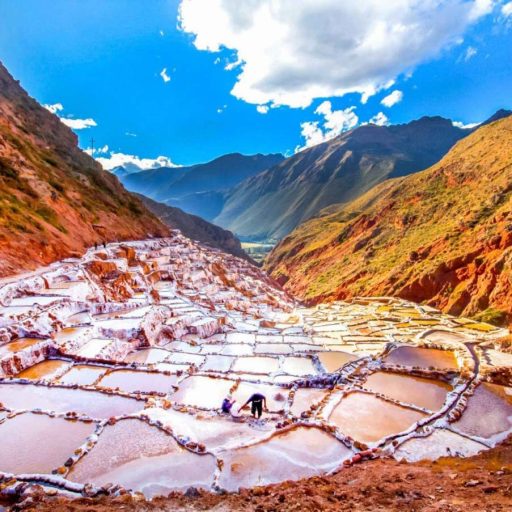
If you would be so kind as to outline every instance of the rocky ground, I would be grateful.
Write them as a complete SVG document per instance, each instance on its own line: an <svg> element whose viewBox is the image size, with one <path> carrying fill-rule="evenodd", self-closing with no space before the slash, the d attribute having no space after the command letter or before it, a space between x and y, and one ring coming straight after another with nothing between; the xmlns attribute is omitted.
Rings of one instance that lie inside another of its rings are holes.
<svg viewBox="0 0 512 512"><path fill-rule="evenodd" d="M318 477L252 489L231 494L219 495L191 489L185 494L173 493L166 498L155 498L150 502L126 495L115 498L85 499L69 500L62 497L35 496L24 505L10 504L15 509L32 510L40 512L61 512L88 511L101 512L109 510L138 511L226 510L265 511L316 511L321 510L344 511L426 511L430 512L506 511L512 508L512 443L510 440L498 447L468 459L444 458L434 462L404 463L388 459L377 460L353 466L330 476ZM9 506L9 501L4 501L4 506Z"/></svg>

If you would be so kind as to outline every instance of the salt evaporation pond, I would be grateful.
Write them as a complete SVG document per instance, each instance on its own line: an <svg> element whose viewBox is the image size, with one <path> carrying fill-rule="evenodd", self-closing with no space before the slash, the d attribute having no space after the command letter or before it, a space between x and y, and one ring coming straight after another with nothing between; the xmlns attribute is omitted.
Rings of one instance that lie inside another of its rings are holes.
<svg viewBox="0 0 512 512"><path fill-rule="evenodd" d="M24 409L32 410L37 408L61 413L77 411L93 418L107 418L124 414L131 414L144 408L144 402L128 398L85 390L29 385L4 384L0 383L0 403L11 409L19 410Z"/></svg>
<svg viewBox="0 0 512 512"><path fill-rule="evenodd" d="M70 421L60 418L52 418L47 415L26 413L18 415L3 422L0 426L0 472L20 474L25 473L49 473L63 465L69 456L93 433L96 426L94 423L85 423L77 421Z"/></svg>
<svg viewBox="0 0 512 512"><path fill-rule="evenodd" d="M443 382L430 379L387 372L376 372L369 376L364 385L365 388L371 391L385 395L390 398L417 406L435 411L441 408L445 401L447 393L452 389L451 386Z"/></svg>
<svg viewBox="0 0 512 512"><path fill-rule="evenodd" d="M224 462L224 467L220 477L219 484L224 488L231 491L236 491L240 488L245 488L264 485L287 480L295 480L327 472L335 469L347 458L351 456L351 451L333 437L319 429L313 428L298 427L292 431L277 435L268 440L248 447L230 451L221 455Z"/></svg>
<svg viewBox="0 0 512 512"><path fill-rule="evenodd" d="M33 285L23 278L18 288L0 289L3 306L0 310L0 359L0 433L7 441L0 450L0 471L51 473L59 467L59 485L80 490L80 483L120 485L150 497L192 487L231 490L327 473L358 461L353 455L361 453L364 461L372 452L364 451L364 444L383 447L386 453L409 460L434 459L448 454L468 456L501 440L512 430L510 389L488 383L479 385L471 397L472 383L488 379L503 382L512 360L494 341L506 332L490 326L452 317L399 299L369 298L321 304L313 308L300 307L255 267L244 261L210 249L174 233L170 239L130 242L127 249L117 243L37 275ZM268 409L259 420L252 417L250 406L237 412L253 393L265 394ZM118 289L117 281L94 270L106 266L132 285ZM9 333L31 332L36 337L11 341ZM235 401L230 414L220 412L224 397ZM45 297L40 290L42 278L53 295ZM454 410L463 418L452 423ZM40 382L26 385L16 378ZM466 350L469 339L475 350ZM77 451L86 442L86 452Z"/></svg>
<svg viewBox="0 0 512 512"><path fill-rule="evenodd" d="M98 442L88 455L75 465L69 475L70 480L84 483L91 482L97 485L103 485L109 482L116 482L128 488L142 492L149 498L157 494L167 494L173 490L184 490L190 486L209 488L213 482L213 477L216 466L216 459L210 455L198 455L185 450L168 434L137 419L127 419L106 427Z"/></svg>

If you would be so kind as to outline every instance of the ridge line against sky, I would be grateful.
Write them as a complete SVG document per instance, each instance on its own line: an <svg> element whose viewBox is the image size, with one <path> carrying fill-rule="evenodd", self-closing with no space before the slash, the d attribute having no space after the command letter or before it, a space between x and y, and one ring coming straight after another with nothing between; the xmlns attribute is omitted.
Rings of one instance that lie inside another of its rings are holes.
<svg viewBox="0 0 512 512"><path fill-rule="evenodd" d="M467 128L482 121L499 109L512 107L512 1L492 0L361 0L357 2L334 0L156 0L148 2L85 0L81 2L24 0L20 2L0 1L0 59L25 89L78 134L80 145L91 153L91 138L95 138L94 156L107 168L130 163L144 169L163 166L188 165L209 160L226 153L290 153L330 139L358 125L370 122L381 125L402 123L426 115L442 115Z"/></svg>

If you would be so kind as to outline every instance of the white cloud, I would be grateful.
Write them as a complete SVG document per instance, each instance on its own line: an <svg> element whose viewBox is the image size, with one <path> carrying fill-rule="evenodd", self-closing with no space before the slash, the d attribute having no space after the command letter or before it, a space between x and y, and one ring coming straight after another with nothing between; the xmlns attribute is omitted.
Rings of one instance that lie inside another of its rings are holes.
<svg viewBox="0 0 512 512"><path fill-rule="evenodd" d="M241 62L236 82L231 92L236 97L250 103L258 105L270 103L295 107L306 107L316 98L340 96L350 92L358 92L363 95L362 100L382 89L391 81L426 60L434 57L444 48L459 41L468 27L493 9L493 0L360 0L356 2L337 0L225 0L181 0L179 11L179 25L182 30L193 35L195 48L215 53L225 49L233 50L233 59Z"/></svg>
<svg viewBox="0 0 512 512"><path fill-rule="evenodd" d="M475 48L469 45L464 54L464 61L466 62L468 61L475 56L478 52L479 51Z"/></svg>
<svg viewBox="0 0 512 512"><path fill-rule="evenodd" d="M463 129L471 129L481 124L481 122L464 124L463 122L457 121L453 121L452 124L456 127Z"/></svg>
<svg viewBox="0 0 512 512"><path fill-rule="evenodd" d="M330 140L343 132L351 129L355 127L359 121L358 117L354 112L355 108L354 106L341 110L332 110L332 105L330 101L324 101L316 108L315 113L324 117L322 121L310 121L301 123L301 135L305 140L305 145L296 147L296 151L300 151L304 149L321 143Z"/></svg>
<svg viewBox="0 0 512 512"><path fill-rule="evenodd" d="M223 105L222 107L217 108L217 113L219 114L223 112L227 109L227 105Z"/></svg>
<svg viewBox="0 0 512 512"><path fill-rule="evenodd" d="M159 156L155 159L147 158L141 158L137 156L121 153L117 153L112 151L108 157L97 157L96 160L102 165L105 170L110 170L116 167L122 166L130 170L144 170L155 169L161 167L178 167L178 165L174 164L169 157L163 156Z"/></svg>
<svg viewBox="0 0 512 512"><path fill-rule="evenodd" d="M269 106L267 105L257 105L256 109L258 113L263 114L267 114L269 110Z"/></svg>
<svg viewBox="0 0 512 512"><path fill-rule="evenodd" d="M45 104L43 105L44 107L45 108L53 114L57 114L57 112L59 112L63 110L63 105L60 103L57 103L53 104Z"/></svg>
<svg viewBox="0 0 512 512"><path fill-rule="evenodd" d="M506 17L512 16L512 1L510 1L502 6L501 11L502 15Z"/></svg>
<svg viewBox="0 0 512 512"><path fill-rule="evenodd" d="M167 74L167 68L164 67L160 73L160 75L165 83L167 83L171 81L171 77Z"/></svg>
<svg viewBox="0 0 512 512"><path fill-rule="evenodd" d="M97 124L95 120L91 118L83 119L78 119L70 117L63 117L57 114L65 109L61 103L56 103L54 104L45 104L42 106L52 113L58 116L61 122L70 128L75 130L79 130L97 126Z"/></svg>
<svg viewBox="0 0 512 512"><path fill-rule="evenodd" d="M125 135L131 137L137 137L137 134L130 132L125 132Z"/></svg>
<svg viewBox="0 0 512 512"><path fill-rule="evenodd" d="M109 149L109 146L107 145L102 146L104 147L96 148L88 148L84 150L85 152L91 156L96 155L104 154L108 153Z"/></svg>
<svg viewBox="0 0 512 512"><path fill-rule="evenodd" d="M165 36L165 32L162 30L160 30L159 33L161 37L164 37Z"/></svg>
<svg viewBox="0 0 512 512"><path fill-rule="evenodd" d="M382 99L380 103L385 106L389 108L402 101L403 97L403 92L399 90L395 90Z"/></svg>
<svg viewBox="0 0 512 512"><path fill-rule="evenodd" d="M379 112L379 113L372 117L369 121L370 124L374 124L378 126L385 126L389 125L389 120L388 118L383 112Z"/></svg>
<svg viewBox="0 0 512 512"><path fill-rule="evenodd" d="M79 130L97 126L97 123L92 118L82 119L66 118L60 117L61 122L70 128L75 130Z"/></svg>

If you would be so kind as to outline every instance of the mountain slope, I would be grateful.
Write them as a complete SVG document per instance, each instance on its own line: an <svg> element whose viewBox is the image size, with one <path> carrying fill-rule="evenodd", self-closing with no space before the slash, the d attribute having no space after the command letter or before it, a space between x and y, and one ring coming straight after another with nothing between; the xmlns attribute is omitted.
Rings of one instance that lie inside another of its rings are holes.
<svg viewBox="0 0 512 512"><path fill-rule="evenodd" d="M258 173L282 161L284 157L279 154L264 155L260 154L248 156L235 153L222 156L210 162L187 167L169 168L162 168L132 173L119 169L115 171L123 183L129 190L143 194L153 199L164 203L182 208L188 212L196 214L208 219L214 218L221 210L223 203L224 191L235 186L245 179Z"/></svg>
<svg viewBox="0 0 512 512"><path fill-rule="evenodd" d="M268 170L241 183L228 195L222 212L214 219L215 223L233 231L238 235L255 239L280 239L299 224L331 204L351 201L387 178L410 174L426 168L436 162L460 139L467 135L467 131L453 126L451 121L438 117L426 117L403 125L387 126L365 125L343 134L329 141L300 152Z"/></svg>
<svg viewBox="0 0 512 512"><path fill-rule="evenodd" d="M512 321L512 117L507 117L479 129L461 141L437 164L425 171L409 176L386 181L351 203L330 208L327 214L310 220L300 226L280 243L269 256L265 266L287 289L312 302L358 295L393 295L436 306L451 314L483 315L486 320Z"/></svg>
<svg viewBox="0 0 512 512"><path fill-rule="evenodd" d="M252 261L242 248L239 240L229 231L208 222L197 216L188 214L180 209L156 202L142 195L138 196L147 208L165 224L172 229L178 229L187 237L209 245L247 260Z"/></svg>
<svg viewBox="0 0 512 512"><path fill-rule="evenodd" d="M32 99L0 63L0 276L23 269L27 269L68 256L91 245L96 241L139 238L165 235L169 230L133 196L124 189L115 176L103 170L97 162L78 148L76 135L57 118Z"/></svg>

